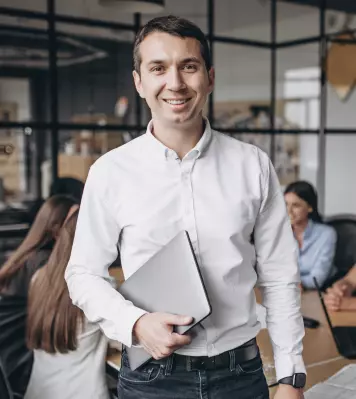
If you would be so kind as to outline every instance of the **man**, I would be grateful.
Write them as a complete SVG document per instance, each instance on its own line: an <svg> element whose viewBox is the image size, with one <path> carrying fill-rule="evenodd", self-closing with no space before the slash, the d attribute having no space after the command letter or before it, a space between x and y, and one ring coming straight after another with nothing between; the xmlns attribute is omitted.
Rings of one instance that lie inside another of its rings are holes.
<svg viewBox="0 0 356 399"><path fill-rule="evenodd" d="M332 287L328 288L325 297L325 303L329 310L334 311L346 310L347 311L356 311L356 297L351 296L356 292L356 265L355 264L346 275L346 276L334 283Z"/></svg>
<svg viewBox="0 0 356 399"><path fill-rule="evenodd" d="M74 244L66 275L71 298L85 313L88 319L98 322L107 336L129 347L134 343L143 346L153 357L152 361L135 371L130 370L127 357L124 351L118 387L119 399L198 398L225 399L268 398L268 389L255 339L260 327L257 320L254 290L257 278L263 294L263 303L267 310L267 321L274 348L277 377L281 382L275 399L298 399L303 397L301 389L304 384L305 369L301 355L304 330L300 310L299 277L294 240L276 174L267 156L257 148L211 130L209 123L202 115L204 105L214 86L214 75L208 45L204 35L198 27L186 20L171 16L153 19L138 33L134 48L134 79L137 91L151 109L152 119L144 135L105 155L91 168L84 192ZM127 301L104 280L108 267L116 257L118 244L126 279L182 230L188 231L199 263L213 311L211 315L196 328L191 336L182 336L173 332L173 326L191 324L189 314L180 316L160 313L148 313Z"/></svg>

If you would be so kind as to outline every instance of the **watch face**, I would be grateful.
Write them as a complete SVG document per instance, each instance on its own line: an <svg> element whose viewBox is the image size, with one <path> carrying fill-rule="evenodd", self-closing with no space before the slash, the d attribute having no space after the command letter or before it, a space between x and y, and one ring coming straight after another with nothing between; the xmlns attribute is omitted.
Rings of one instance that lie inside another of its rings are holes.
<svg viewBox="0 0 356 399"><path fill-rule="evenodd" d="M304 388L304 387L306 383L306 374L302 373L298 373L294 374L294 382L293 386L296 388Z"/></svg>

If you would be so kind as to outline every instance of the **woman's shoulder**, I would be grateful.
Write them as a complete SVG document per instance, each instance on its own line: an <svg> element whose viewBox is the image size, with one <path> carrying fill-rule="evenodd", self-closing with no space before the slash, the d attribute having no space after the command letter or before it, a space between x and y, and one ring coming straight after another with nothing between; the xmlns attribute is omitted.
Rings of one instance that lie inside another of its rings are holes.
<svg viewBox="0 0 356 399"><path fill-rule="evenodd" d="M336 239L336 232L334 228L333 227L323 223L314 223L314 229L320 238L333 240Z"/></svg>

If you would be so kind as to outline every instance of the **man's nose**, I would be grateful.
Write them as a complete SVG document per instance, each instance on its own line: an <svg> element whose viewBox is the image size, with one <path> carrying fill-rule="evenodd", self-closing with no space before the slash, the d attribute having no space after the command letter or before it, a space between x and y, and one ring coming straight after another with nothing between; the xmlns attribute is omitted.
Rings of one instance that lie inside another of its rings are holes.
<svg viewBox="0 0 356 399"><path fill-rule="evenodd" d="M167 75L167 78L166 85L168 89L174 91L178 91L183 89L186 88L186 85L183 78L181 73L180 72L177 68L172 68Z"/></svg>

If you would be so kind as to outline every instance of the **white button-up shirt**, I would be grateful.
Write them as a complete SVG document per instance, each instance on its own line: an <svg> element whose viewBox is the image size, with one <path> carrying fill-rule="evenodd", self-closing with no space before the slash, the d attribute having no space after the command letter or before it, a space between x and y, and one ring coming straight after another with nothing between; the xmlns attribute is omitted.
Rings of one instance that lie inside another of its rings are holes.
<svg viewBox="0 0 356 399"><path fill-rule="evenodd" d="M189 233L212 307L212 313L196 330L196 335L190 345L181 349L178 353L199 356L213 356L241 345L256 336L260 329L256 314L254 287L258 282L263 294L263 304L267 310L267 324L274 349L275 363L278 379L306 370L301 355L304 330L300 309L299 271L297 265L297 251L278 180L272 165L266 154L257 148L212 130L207 120L205 132L196 146L181 161L173 150L167 148L153 136L149 125L146 134L104 155L91 167L85 187L71 256L66 273L70 295L74 303L82 309L89 320L98 323L109 338L120 341L128 346L132 346L132 330L136 320L146 312L123 298L103 277L108 277L108 268L116 258L119 246L124 275L127 279L180 231L185 230Z"/></svg>

